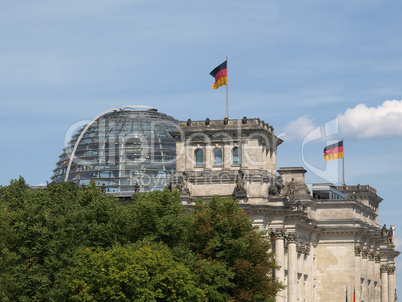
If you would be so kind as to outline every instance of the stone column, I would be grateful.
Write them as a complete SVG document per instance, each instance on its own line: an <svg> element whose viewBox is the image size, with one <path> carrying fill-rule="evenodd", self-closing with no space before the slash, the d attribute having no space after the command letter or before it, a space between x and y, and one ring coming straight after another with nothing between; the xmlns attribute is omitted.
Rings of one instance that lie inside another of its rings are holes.
<svg viewBox="0 0 402 302"><path fill-rule="evenodd" d="M292 233L288 233L288 285L287 283L288 289L288 302L297 302L297 258L296 243L298 238L298 234L295 232L290 232Z"/></svg>
<svg viewBox="0 0 402 302"><path fill-rule="evenodd" d="M374 276L374 263L375 253L372 251L370 251L368 255L369 262L368 265L368 279L371 281L369 285L368 292L369 301L371 302L375 302L374 282L375 277Z"/></svg>
<svg viewBox="0 0 402 302"><path fill-rule="evenodd" d="M356 301L361 301L361 289L360 291L361 285L360 287L361 280L360 282L361 276L361 250L362 250L360 245L356 245L355 248L354 253L355 251L355 263L354 276L355 274L354 286L356 298Z"/></svg>
<svg viewBox="0 0 402 302"><path fill-rule="evenodd" d="M308 244L302 242L298 242L297 244L296 242L296 249L298 254L299 264L299 265L297 273L301 275L301 277L299 281L298 293L297 295L298 301L306 301L306 291L308 290L307 286L308 285L304 283L305 279L308 274L308 272L306 272L308 268L307 264L308 258L308 248L309 248Z"/></svg>
<svg viewBox="0 0 402 302"><path fill-rule="evenodd" d="M311 241L310 243L307 243L306 248L307 248L306 252L307 260L305 264L305 271L308 276L307 277L307 281L305 289L305 301L313 301L314 296L313 295L313 275L314 277L313 270L314 266L313 263L313 258L312 254L313 254Z"/></svg>
<svg viewBox="0 0 402 302"><path fill-rule="evenodd" d="M375 267L374 272L375 276L374 278L377 283L377 285L375 289L375 301L380 301L381 293L380 284L381 278L380 265L380 261L381 257L380 253L376 253L375 258Z"/></svg>
<svg viewBox="0 0 402 302"><path fill-rule="evenodd" d="M368 295L369 291L368 286L368 259L367 261L368 255L368 251L365 247L364 249L363 247L361 255L362 260L361 261L361 273L363 280L361 298L361 300L368 301Z"/></svg>
<svg viewBox="0 0 402 302"><path fill-rule="evenodd" d="M388 298L389 302L390 302L394 301L395 291L396 286L395 281L395 266L391 265L392 266L388 266Z"/></svg>
<svg viewBox="0 0 402 302"><path fill-rule="evenodd" d="M284 284L284 241L285 233L284 229L279 228L275 228L271 233L271 236L274 238L275 242L275 259L276 263L279 267L279 268L275 270L275 276L280 283ZM282 290L280 291L279 291L276 297L276 301L279 302L285 302L284 296L283 294L283 290Z"/></svg>
<svg viewBox="0 0 402 302"><path fill-rule="evenodd" d="M388 297L388 266L386 265L382 265L380 269L381 271L381 302L389 302Z"/></svg>

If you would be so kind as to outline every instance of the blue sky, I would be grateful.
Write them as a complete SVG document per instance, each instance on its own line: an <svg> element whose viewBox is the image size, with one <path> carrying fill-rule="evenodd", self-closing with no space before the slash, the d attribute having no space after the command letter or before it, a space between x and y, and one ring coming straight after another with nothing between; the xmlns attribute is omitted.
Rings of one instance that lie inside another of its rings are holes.
<svg viewBox="0 0 402 302"><path fill-rule="evenodd" d="M305 178L309 182L328 181L322 153L327 141L345 138L345 172L347 184L371 184L383 199L380 209L380 224L395 225L398 242L402 242L402 208L399 190L402 184L402 122L402 47L400 14L402 3L394 0L302 1L222 1L90 0L84 1L27 0L23 1L0 1L0 118L1 162L0 185L5 185L12 179L22 176L33 186L49 180L63 146L66 132L74 123L90 119L107 109L125 105L149 105L180 120L222 119L225 114L225 89L211 90L213 79L208 73L229 56L229 114L231 118L258 117L272 125L286 141L278 150L278 166L310 166ZM338 121L335 135L311 141L305 139L314 129ZM398 284L402 289L402 264L398 260ZM334 168L328 177L341 181Z"/></svg>

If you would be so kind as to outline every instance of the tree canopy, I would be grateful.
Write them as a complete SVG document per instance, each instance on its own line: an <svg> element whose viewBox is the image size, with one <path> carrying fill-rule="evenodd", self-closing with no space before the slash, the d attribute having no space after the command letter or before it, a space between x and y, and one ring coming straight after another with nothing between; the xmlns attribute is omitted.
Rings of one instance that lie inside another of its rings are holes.
<svg viewBox="0 0 402 302"><path fill-rule="evenodd" d="M45 189L32 190L22 178L10 182L9 186L0 187L0 301L271 301L281 287L271 275L276 266L272 255L269 251L270 244L266 236L255 229L244 212L233 199L213 197L210 201L197 201L192 209L182 205L179 192L166 190L135 194L130 202L120 202L112 196L103 194L93 183L87 186L78 187L70 183L52 183Z"/></svg>

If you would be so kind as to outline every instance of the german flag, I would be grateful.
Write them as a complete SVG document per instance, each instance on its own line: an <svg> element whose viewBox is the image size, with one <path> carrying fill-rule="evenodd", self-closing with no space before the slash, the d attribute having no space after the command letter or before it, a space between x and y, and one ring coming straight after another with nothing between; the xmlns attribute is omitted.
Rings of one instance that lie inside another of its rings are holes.
<svg viewBox="0 0 402 302"><path fill-rule="evenodd" d="M324 158L326 161L336 159L343 158L343 140L341 141L330 145L324 148Z"/></svg>
<svg viewBox="0 0 402 302"><path fill-rule="evenodd" d="M221 64L214 69L210 72L210 75L215 78L215 82L212 86L212 89L216 89L220 87L220 86L227 85L227 60Z"/></svg>

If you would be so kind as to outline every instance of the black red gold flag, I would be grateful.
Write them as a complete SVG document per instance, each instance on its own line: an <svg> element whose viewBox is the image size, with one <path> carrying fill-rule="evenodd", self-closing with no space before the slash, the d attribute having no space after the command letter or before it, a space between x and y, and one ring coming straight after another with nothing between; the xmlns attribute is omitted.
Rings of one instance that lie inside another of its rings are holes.
<svg viewBox="0 0 402 302"><path fill-rule="evenodd" d="M324 158L326 161L336 159L343 158L343 141L341 141L334 144L332 144L324 148Z"/></svg>
<svg viewBox="0 0 402 302"><path fill-rule="evenodd" d="M212 89L216 89L220 87L220 86L227 85L227 60L225 61L210 72L210 75L214 77L215 78L215 82L212 86Z"/></svg>

